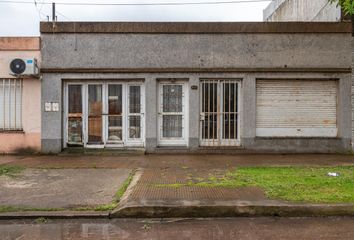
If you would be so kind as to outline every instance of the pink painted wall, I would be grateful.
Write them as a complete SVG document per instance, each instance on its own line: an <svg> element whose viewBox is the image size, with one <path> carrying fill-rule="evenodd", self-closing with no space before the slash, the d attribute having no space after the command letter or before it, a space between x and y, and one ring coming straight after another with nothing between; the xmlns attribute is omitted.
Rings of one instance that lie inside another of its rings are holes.
<svg viewBox="0 0 354 240"><path fill-rule="evenodd" d="M41 84L39 79L33 78L23 78L22 107L22 120L23 132L0 132L0 153L10 153L21 152L24 150L28 150L39 153L41 144L41 137L40 133L41 129L41 110L40 106L41 94ZM0 39L0 79L7 78L13 78L13 76L9 75L9 64L12 59L17 58L37 58L40 67L40 39L36 37L10 37L12 38L4 37Z"/></svg>

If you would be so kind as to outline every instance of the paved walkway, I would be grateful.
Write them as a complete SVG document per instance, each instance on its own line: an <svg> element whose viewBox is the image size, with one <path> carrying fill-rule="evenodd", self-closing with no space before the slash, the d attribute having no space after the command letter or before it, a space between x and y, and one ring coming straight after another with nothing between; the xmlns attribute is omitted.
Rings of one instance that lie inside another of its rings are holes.
<svg viewBox="0 0 354 240"><path fill-rule="evenodd" d="M275 154L258 154L224 155L212 155L151 155L101 156L83 155L61 156L52 155L32 156L20 156L0 155L0 164L4 163L33 168L125 168L129 169L140 168L151 169L155 168L159 169L170 168L211 169L218 169L233 168L239 166L272 166L279 165L283 166L290 165L299 166L303 165L316 166L354 165L354 155L326 154L289 154L285 155Z"/></svg>
<svg viewBox="0 0 354 240"><path fill-rule="evenodd" d="M116 193L126 179L128 178L130 171L126 169L33 169L27 169L13 176L0 176L0 206L20 208L37 208L44 209L62 208L93 207L106 204L110 204L114 198Z"/></svg>
<svg viewBox="0 0 354 240"><path fill-rule="evenodd" d="M103 199L106 204L107 196L113 196L115 191L117 191L131 169L138 169L133 181L120 204L120 209L124 209L123 216L140 216L142 210L146 212L145 216L166 216L170 213L174 216L203 216L198 214L210 211L217 211L210 216L225 216L232 211L239 212L245 211L258 212L251 207L267 206L266 213L272 216L274 209L282 213L284 211L277 206L287 207L289 214L297 211L308 212L307 206L290 205L286 202L267 199L263 190L255 187L247 187L234 189L230 188L214 187L183 186L174 184L183 184L200 179L208 179L209 176L220 177L224 176L226 172L237 167L244 166L341 166L354 165L354 155L316 154L278 155L274 154L246 154L244 155L150 155L102 156L82 155L60 156L47 155L35 156L0 156L0 162L10 165L26 167L24 179L25 183L24 192L21 188L13 189L4 188L8 183L0 181L0 205L7 205L15 195L16 205L28 205L33 202L30 206L35 207L37 203L43 207L78 206L82 200L82 205L93 204L90 198ZM319 207L321 212L330 213L343 213L347 211L347 206L331 209ZM28 182L37 184L33 188L26 186ZM45 205L49 200L53 198L53 204ZM55 175L59 172L64 173L56 179ZM101 192L102 188L108 188L108 192ZM186 210L185 214L176 206ZM43 190L37 190L36 186L40 186ZM42 194L45 201L41 202ZM14 187L20 184L15 182ZM111 216L116 216L114 211ZM49 172L55 171L54 175Z"/></svg>
<svg viewBox="0 0 354 240"><path fill-rule="evenodd" d="M194 182L200 179L208 178L210 175L222 177L225 173L225 170L211 169L204 169L200 170L183 168L185 169L147 169L142 172L141 175L133 189L129 197L129 201L139 202L140 201L149 202L158 201L162 202L183 201L201 201L210 200L214 201L219 200L243 200L247 201L260 200L266 200L267 198L262 190L254 187L236 188L209 187L197 186L178 186L175 184L186 184L190 181Z"/></svg>

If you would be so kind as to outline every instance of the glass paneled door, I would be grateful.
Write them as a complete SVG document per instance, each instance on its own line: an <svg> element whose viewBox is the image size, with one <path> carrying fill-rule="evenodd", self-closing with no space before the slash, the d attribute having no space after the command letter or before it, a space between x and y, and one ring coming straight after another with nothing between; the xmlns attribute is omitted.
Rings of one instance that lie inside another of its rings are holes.
<svg viewBox="0 0 354 240"><path fill-rule="evenodd" d="M82 85L68 85L67 88L67 117L66 121L67 129L67 143L70 147L70 145L83 145L83 111L82 102L83 96Z"/></svg>
<svg viewBox="0 0 354 240"><path fill-rule="evenodd" d="M113 82L103 82L99 83L95 82L81 82L67 83L65 86L65 119L64 146L79 145L91 148L114 147L140 147L144 146L144 130L143 132L144 123L143 84L130 82L128 83L119 83Z"/></svg>
<svg viewBox="0 0 354 240"><path fill-rule="evenodd" d="M201 108L200 119L200 144L203 146L236 146L240 145L240 92L241 92L239 80L202 80L200 89L201 103L200 110Z"/></svg>
<svg viewBox="0 0 354 240"><path fill-rule="evenodd" d="M108 124L107 133L107 143L112 144L123 144L123 88L122 84L109 84L108 87L108 107L107 126Z"/></svg>
<svg viewBox="0 0 354 240"><path fill-rule="evenodd" d="M141 139L142 135L142 120L143 114L142 110L143 110L141 102L142 101L141 96L141 89L142 87L138 85L129 85L128 88L128 137L127 137L129 141L134 142L138 141Z"/></svg>
<svg viewBox="0 0 354 240"><path fill-rule="evenodd" d="M88 104L87 127L87 144L90 145L102 145L103 143L103 104L102 99L103 101L102 90L102 85L100 84L89 84L88 87Z"/></svg>
<svg viewBox="0 0 354 240"><path fill-rule="evenodd" d="M187 144L186 107L186 84L182 83L161 83L159 89L159 141L159 145L185 145Z"/></svg>

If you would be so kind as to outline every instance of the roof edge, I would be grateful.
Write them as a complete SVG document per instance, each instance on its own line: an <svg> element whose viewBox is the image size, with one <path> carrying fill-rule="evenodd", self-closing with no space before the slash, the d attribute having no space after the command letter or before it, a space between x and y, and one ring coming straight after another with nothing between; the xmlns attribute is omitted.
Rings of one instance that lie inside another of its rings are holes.
<svg viewBox="0 0 354 240"><path fill-rule="evenodd" d="M48 33L52 34L63 33L119 33L164 34L205 34L209 33L222 34L259 33L259 34L274 33L352 33L352 27L351 23L343 22L258 22L40 22L40 30L41 34Z"/></svg>

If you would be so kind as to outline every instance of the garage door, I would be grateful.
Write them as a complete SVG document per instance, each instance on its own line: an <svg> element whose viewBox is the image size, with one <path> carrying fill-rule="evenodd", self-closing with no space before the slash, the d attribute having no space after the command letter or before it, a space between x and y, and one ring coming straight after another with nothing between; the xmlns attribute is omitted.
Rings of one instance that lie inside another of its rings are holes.
<svg viewBox="0 0 354 240"><path fill-rule="evenodd" d="M334 80L257 80L256 86L257 90L256 135L262 137L337 137L337 122L336 118L337 112L337 82Z"/></svg>

